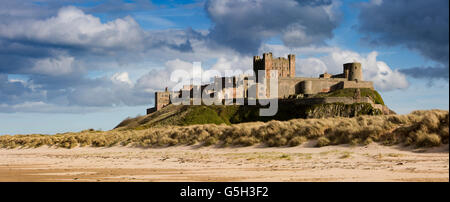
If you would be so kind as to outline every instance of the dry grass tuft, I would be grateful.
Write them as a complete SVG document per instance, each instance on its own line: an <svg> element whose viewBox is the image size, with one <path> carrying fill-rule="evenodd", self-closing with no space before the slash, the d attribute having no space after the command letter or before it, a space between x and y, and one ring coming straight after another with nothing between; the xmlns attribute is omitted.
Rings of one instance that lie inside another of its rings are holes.
<svg viewBox="0 0 450 202"><path fill-rule="evenodd" d="M440 110L426 110L424 111L415 111L407 115L362 116L351 118L344 118L340 117L320 119L294 119L287 121L254 122L229 125L221 125L211 124L184 126L175 126L171 128L156 127L138 130L117 130L105 131L87 130L76 133L68 133L52 135L42 135L38 134L26 135L6 135L0 136L0 147L7 148L33 148L45 145L67 148L90 146L97 147L109 147L119 145L123 146L146 147L201 144L205 146L212 145L220 145L227 146L231 145L242 146L248 146L258 144L263 144L269 146L296 146L313 139L317 139L317 147L341 144L349 144L356 145L377 142L387 145L402 144L420 147L430 147L448 143L449 137L449 120L448 111Z"/></svg>

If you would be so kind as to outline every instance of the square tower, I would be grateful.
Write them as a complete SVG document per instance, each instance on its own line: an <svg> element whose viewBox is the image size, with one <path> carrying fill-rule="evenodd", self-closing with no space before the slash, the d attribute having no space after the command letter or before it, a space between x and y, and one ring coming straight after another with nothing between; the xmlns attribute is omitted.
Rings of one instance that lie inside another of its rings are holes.
<svg viewBox="0 0 450 202"><path fill-rule="evenodd" d="M278 77L281 78L291 77L295 77L295 55L293 54L289 54L287 58L280 57L276 58L273 58L273 56L271 52L267 53L263 53L263 57L258 56L254 56L253 61L253 69L256 77L259 70L264 70L266 78L270 79L270 70L277 70L278 72Z"/></svg>
<svg viewBox="0 0 450 202"><path fill-rule="evenodd" d="M167 86L164 92L155 92L155 107L157 111L161 109L169 104L170 104L170 92L168 92Z"/></svg>

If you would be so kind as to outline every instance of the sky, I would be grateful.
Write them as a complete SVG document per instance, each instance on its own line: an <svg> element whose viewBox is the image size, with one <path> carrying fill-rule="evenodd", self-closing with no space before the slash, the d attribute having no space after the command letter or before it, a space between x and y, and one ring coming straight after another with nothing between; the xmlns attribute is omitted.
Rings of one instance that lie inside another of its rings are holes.
<svg viewBox="0 0 450 202"><path fill-rule="evenodd" d="M274 56L286 57L289 53L296 54L296 76L315 77L324 72L335 74L342 72L342 64L356 61L362 63L365 80L373 81L375 89L380 92L387 106L399 114L407 114L414 110L433 109L449 110L449 0L368 0L364 1L350 0L237 0L233 1L219 0L166 1L130 0L75 1L71 0L0 0L0 100L0 134L52 134L89 129L111 130L124 118L145 114L145 109L154 106L154 91L176 87L176 83L170 80L171 73L177 70L191 70L193 62L200 62L203 70L244 72L252 68L252 57L267 52L272 52Z"/></svg>

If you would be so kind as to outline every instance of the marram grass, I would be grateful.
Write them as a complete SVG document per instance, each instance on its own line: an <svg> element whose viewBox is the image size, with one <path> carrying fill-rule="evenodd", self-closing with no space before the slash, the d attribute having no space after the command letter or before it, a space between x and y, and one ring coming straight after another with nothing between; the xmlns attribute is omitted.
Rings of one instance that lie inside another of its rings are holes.
<svg viewBox="0 0 450 202"><path fill-rule="evenodd" d="M68 133L53 135L6 135L0 136L0 148L33 148L45 145L56 147L70 148L90 146L95 147L109 147L119 145L123 146L146 147L199 144L206 146L212 145L227 146L248 146L256 144L262 144L268 146L295 146L310 140L317 140L317 146L322 146L342 144L351 144L356 145L377 142L386 145L402 144L407 145L414 145L418 147L430 147L448 143L449 137L449 112L442 110L427 110L423 111L415 111L407 115L399 115L361 116L350 118L344 118L340 117L319 119L294 119L285 121L254 122L229 125L224 124L220 125L211 124L184 126L156 127L140 130L121 130L101 131L87 130L75 133Z"/></svg>

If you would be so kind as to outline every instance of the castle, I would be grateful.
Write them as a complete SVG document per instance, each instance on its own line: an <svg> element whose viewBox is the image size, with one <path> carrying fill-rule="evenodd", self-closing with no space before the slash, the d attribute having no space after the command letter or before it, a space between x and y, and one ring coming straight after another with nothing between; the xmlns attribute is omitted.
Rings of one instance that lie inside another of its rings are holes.
<svg viewBox="0 0 450 202"><path fill-rule="evenodd" d="M380 106L373 103L368 97L346 98L312 98L315 94L332 92L340 89L353 88L357 89L364 88L373 89L373 82L363 80L363 76L361 64L356 62L343 64L343 73L334 75L326 73L320 74L318 78L300 77L295 77L295 55L289 54L286 59L282 57L274 58L270 52L264 53L262 58L259 56L254 56L253 61L253 66L254 76L248 76L242 75L231 77L216 77L213 84L215 87L216 92L208 91L208 94L217 93L218 99L222 100L243 98L244 99L258 99L256 95L249 95L249 88L254 87L258 80L258 76L263 76L268 80L278 77L278 99L296 99L300 102L308 104L339 102L349 104L359 102L366 102L383 111L386 110L384 106ZM190 85L186 85L177 92L169 92L167 89L163 92L155 92L155 107L147 109L147 114L160 110L171 103L171 97L181 97L183 92L189 94L189 98L193 98L194 91L202 92L209 85L202 85L198 86ZM268 97L270 93L269 82L266 82L265 94ZM277 75L271 75L269 70L277 70ZM259 70L265 71L265 75L258 75Z"/></svg>
<svg viewBox="0 0 450 202"><path fill-rule="evenodd" d="M363 81L363 77L362 68L360 63L347 63L343 65L343 73L335 75L332 75L325 72L318 77L320 78L295 77L295 55L290 54L287 58L273 58L271 53L264 53L262 59L258 56L254 56L253 63L253 71L257 77L258 70L265 70L265 77L270 80L271 75L269 74L269 70L278 70L278 98L287 98L293 95L306 95L306 96L319 93L326 93L340 89L349 88L368 88L373 89L373 82L369 81ZM270 89L266 87L268 96Z"/></svg>

